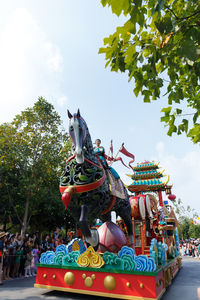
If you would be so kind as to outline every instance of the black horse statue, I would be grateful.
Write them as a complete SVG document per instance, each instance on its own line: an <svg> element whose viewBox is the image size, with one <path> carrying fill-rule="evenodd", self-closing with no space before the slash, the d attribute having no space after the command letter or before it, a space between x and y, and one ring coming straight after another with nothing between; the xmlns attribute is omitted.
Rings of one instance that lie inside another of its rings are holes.
<svg viewBox="0 0 200 300"><path fill-rule="evenodd" d="M123 219L127 227L129 238L129 245L133 246L133 238L131 214L131 208L127 191L123 184L124 199L112 195L109 186L108 170L105 170L96 154L94 152L93 146L87 125L83 118L81 117L79 109L76 114L72 115L68 110L69 122L69 133L72 143L73 156L67 160L65 170L61 176L60 185L60 190L62 194L62 200L65 206L69 211L72 216L79 224L86 241L88 243L94 247L98 246L98 234L97 230L92 230L89 225L97 218L102 220L103 222L111 220L111 209L115 211L117 215Z"/></svg>

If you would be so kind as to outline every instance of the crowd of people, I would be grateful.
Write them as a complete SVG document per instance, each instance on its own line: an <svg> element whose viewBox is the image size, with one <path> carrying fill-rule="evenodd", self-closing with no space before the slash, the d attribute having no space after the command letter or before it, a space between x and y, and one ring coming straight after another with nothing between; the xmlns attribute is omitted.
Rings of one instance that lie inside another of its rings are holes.
<svg viewBox="0 0 200 300"><path fill-rule="evenodd" d="M182 256L189 256L197 258L200 258L200 239L190 239L188 240L182 240L180 244L180 252Z"/></svg>
<svg viewBox="0 0 200 300"><path fill-rule="evenodd" d="M23 237L19 234L11 234L4 232L0 232L0 284L3 284L3 280L9 280L13 278L25 276L23 277L36 276L37 267L36 265L39 261L40 255L48 250L55 250L58 245L68 243L72 237L68 236L64 239L60 233L60 229L58 227L55 232L51 234L46 234L42 239L40 236L38 232L37 232L32 235L27 235Z"/></svg>
<svg viewBox="0 0 200 300"><path fill-rule="evenodd" d="M23 237L19 234L11 234L4 232L0 232L0 285L3 284L3 280L9 280L13 278L20 277L25 276L23 277L35 276L37 271L37 264L39 260L42 253L48 250L55 250L58 245L64 244L68 244L70 240L74 237L71 233L63 239L63 235L61 233L60 228L56 228L56 231L50 234L46 234L43 238L37 232L32 235L27 235ZM188 256L197 258L200 257L200 239L191 239L189 240L182 240L180 243L180 254L183 256Z"/></svg>

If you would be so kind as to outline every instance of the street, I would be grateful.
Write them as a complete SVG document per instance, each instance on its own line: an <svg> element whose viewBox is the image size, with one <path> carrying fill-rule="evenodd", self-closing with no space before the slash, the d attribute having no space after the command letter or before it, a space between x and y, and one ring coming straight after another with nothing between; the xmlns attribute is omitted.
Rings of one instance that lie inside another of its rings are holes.
<svg viewBox="0 0 200 300"><path fill-rule="evenodd" d="M38 300L42 299L49 300L59 300L64 299L70 300L75 299L79 300L86 299L90 300L94 299L98 300L107 299L112 299L110 298L104 298L85 295L74 294L56 291L51 291L44 289L39 289L33 287L35 281L35 277L26 278L16 279L8 281L4 281L4 285L0 286L0 299L5 300L15 299L16 300L21 300L25 299L30 300ZM185 300L197 300L197 287L200 287L200 259L183 258L183 266L177 276L174 280L172 285L168 289L162 298L162 300L184 299Z"/></svg>

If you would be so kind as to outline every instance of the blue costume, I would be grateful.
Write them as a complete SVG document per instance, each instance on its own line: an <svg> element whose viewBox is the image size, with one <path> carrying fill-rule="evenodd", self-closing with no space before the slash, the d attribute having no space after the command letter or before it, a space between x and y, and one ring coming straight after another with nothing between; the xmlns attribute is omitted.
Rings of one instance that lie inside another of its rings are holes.
<svg viewBox="0 0 200 300"><path fill-rule="evenodd" d="M100 146L95 148L94 147L94 152L100 159L105 169L109 169L112 174L115 178L116 179L120 179L120 176L118 174L112 167L108 166L107 162L105 158L105 151L104 147Z"/></svg>

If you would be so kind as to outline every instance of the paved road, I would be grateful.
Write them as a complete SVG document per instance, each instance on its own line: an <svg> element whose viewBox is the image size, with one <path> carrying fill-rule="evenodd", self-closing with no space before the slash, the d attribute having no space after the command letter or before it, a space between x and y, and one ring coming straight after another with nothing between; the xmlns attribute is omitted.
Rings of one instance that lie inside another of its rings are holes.
<svg viewBox="0 0 200 300"><path fill-rule="evenodd" d="M33 285L36 279L32 277L30 278L25 278L12 280L4 282L4 286L0 286L0 300L24 300L22 299L30 300L63 300L61 299L70 300L109 300L112 298L104 298L85 295L72 294L63 292L54 291L50 291L43 289L33 288ZM183 258L183 266L176 278L175 278L171 287L170 286L161 300L197 300L197 287L200 287L200 260L189 258Z"/></svg>
<svg viewBox="0 0 200 300"><path fill-rule="evenodd" d="M183 258L183 266L173 281L173 283L167 290L167 291L162 298L162 300L176 300L180 299L185 300L197 300L197 288L200 287L200 260L198 259L194 259L189 257L187 258Z"/></svg>

